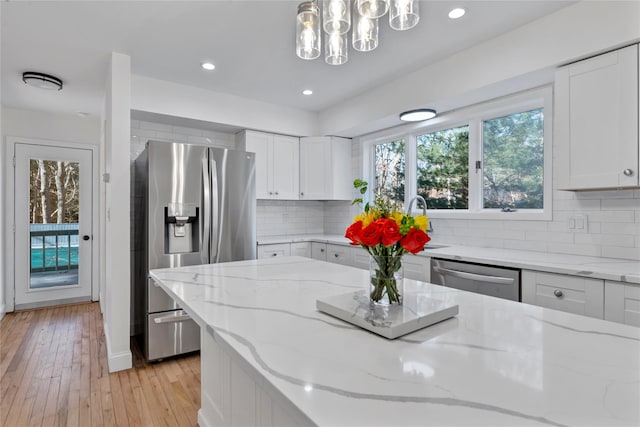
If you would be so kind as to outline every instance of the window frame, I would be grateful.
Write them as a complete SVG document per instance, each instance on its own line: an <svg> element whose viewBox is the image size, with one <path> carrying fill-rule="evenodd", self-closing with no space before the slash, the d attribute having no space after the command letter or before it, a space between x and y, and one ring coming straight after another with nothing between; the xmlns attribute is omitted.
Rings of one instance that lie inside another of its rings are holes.
<svg viewBox="0 0 640 427"><path fill-rule="evenodd" d="M553 91L551 85L491 100L449 112L426 122L403 125L361 137L363 152L363 165L364 179L371 183L375 182L375 145L403 138L405 142L405 196L404 205L408 206L409 202L417 193L417 136L465 125L469 125L469 159L468 163L469 177L469 209L452 210L438 209L427 209L429 218L464 219L515 220L552 220L553 187L552 183L553 173L552 169L553 125ZM543 209L518 209L514 212L503 212L499 209L483 209L483 170L475 170L476 160L483 161L483 121L532 110L543 107L544 120L543 131L544 144L543 149ZM370 188L367 197L371 201L374 188ZM421 209L414 208L414 214L420 213Z"/></svg>

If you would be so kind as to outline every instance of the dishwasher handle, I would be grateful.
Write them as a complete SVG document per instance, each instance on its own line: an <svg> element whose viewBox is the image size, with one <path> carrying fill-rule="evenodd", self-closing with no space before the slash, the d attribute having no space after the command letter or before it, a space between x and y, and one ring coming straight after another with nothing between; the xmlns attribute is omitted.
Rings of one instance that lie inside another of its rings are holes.
<svg viewBox="0 0 640 427"><path fill-rule="evenodd" d="M440 274L459 278L464 279L503 285L510 285L514 283L516 279L510 278L484 275L453 270L436 266L433 266L433 271Z"/></svg>

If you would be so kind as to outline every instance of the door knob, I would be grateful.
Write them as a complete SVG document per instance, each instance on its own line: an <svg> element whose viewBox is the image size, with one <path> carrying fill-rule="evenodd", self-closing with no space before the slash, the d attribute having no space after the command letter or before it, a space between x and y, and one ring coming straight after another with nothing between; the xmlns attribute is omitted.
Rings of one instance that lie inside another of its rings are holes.
<svg viewBox="0 0 640 427"><path fill-rule="evenodd" d="M86 241L90 240L90 236L88 235L83 235L82 239L85 241Z"/></svg>
<svg viewBox="0 0 640 427"><path fill-rule="evenodd" d="M563 292L561 290L557 289L554 291L554 295L559 298L563 296Z"/></svg>
<svg viewBox="0 0 640 427"><path fill-rule="evenodd" d="M623 173L625 176L629 176L629 177L633 175L633 170L628 168L624 170Z"/></svg>

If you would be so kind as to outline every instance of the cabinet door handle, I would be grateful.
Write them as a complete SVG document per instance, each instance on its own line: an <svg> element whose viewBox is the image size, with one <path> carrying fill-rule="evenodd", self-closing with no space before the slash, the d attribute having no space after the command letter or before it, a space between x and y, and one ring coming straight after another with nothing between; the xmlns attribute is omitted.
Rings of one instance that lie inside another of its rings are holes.
<svg viewBox="0 0 640 427"><path fill-rule="evenodd" d="M633 175L633 170L628 168L623 171L623 173L624 175L629 177Z"/></svg>
<svg viewBox="0 0 640 427"><path fill-rule="evenodd" d="M334 255L337 259L339 256L339 254L335 253Z"/></svg>
<svg viewBox="0 0 640 427"><path fill-rule="evenodd" d="M325 249L321 248L320 251L322 253L326 252L325 251Z"/></svg>
<svg viewBox="0 0 640 427"><path fill-rule="evenodd" d="M272 256L275 256L273 257L277 256L277 253L273 253Z"/></svg>
<svg viewBox="0 0 640 427"><path fill-rule="evenodd" d="M304 196L304 192L301 192L300 195L303 196Z"/></svg>
<svg viewBox="0 0 640 427"><path fill-rule="evenodd" d="M272 195L273 195L273 192L270 192L267 194Z"/></svg>
<svg viewBox="0 0 640 427"><path fill-rule="evenodd" d="M554 289L554 294L557 298L561 298L563 296L563 292L561 290L557 289L555 291Z"/></svg>
<svg viewBox="0 0 640 427"><path fill-rule="evenodd" d="M280 194L276 191L275 194L276 195Z"/></svg>

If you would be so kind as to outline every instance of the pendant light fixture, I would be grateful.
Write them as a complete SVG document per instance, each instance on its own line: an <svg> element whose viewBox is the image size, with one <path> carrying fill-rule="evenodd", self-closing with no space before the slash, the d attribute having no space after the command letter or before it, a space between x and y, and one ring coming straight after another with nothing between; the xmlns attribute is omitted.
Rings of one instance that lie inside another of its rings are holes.
<svg viewBox="0 0 640 427"><path fill-rule="evenodd" d="M361 52L367 52L375 49L378 45L378 34L379 32L378 19L371 18L360 15L357 11L357 5L354 5L354 18L352 36L352 44L354 49Z"/></svg>
<svg viewBox="0 0 640 427"><path fill-rule="evenodd" d="M296 53L299 58L310 60L315 59L320 56L321 46L321 39L324 38L324 56L326 64L335 65L344 64L348 59L348 30L352 31L351 38L353 47L356 51L365 52L373 50L378 46L379 23L378 19L389 12L389 22L392 29L401 31L413 28L419 21L419 0L322 0L322 25L318 0L311 0L299 4L296 22Z"/></svg>
<svg viewBox="0 0 640 427"><path fill-rule="evenodd" d="M42 89L49 90L62 90L63 86L62 80L54 76L42 73L29 71L31 72L24 72L22 75L22 79L25 84Z"/></svg>
<svg viewBox="0 0 640 427"><path fill-rule="evenodd" d="M310 60L315 59L320 56L321 39L320 28L320 21L319 8L314 0L301 3L298 7L298 12L296 22L296 51L298 58Z"/></svg>
<svg viewBox="0 0 640 427"><path fill-rule="evenodd" d="M419 21L419 0L395 0L392 1L389 13L389 23L392 29L401 31L410 29L417 25Z"/></svg>

